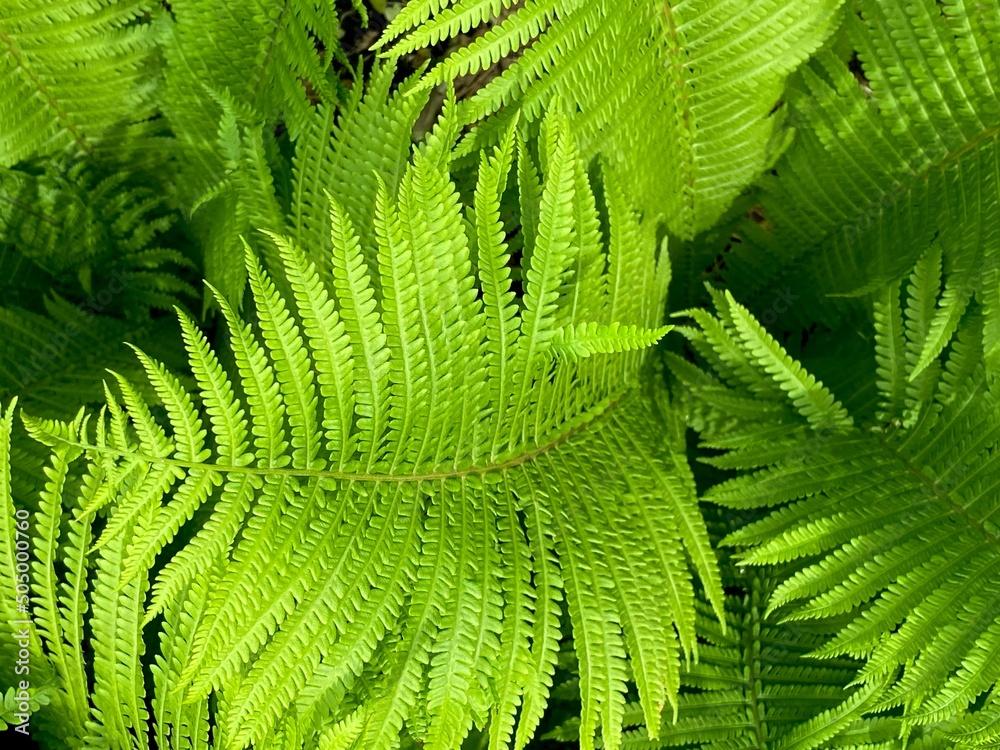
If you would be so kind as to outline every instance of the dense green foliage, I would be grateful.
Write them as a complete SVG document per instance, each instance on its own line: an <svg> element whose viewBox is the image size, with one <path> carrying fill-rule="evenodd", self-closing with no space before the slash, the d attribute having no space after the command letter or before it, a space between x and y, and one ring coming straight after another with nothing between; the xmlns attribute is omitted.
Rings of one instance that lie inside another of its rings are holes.
<svg viewBox="0 0 1000 750"><path fill-rule="evenodd" d="M0 726L47 749L291 750L605 748L942 750L1000 747L1000 1L994 0L415 0L403 3L320 0L2 0L0 16Z"/></svg>

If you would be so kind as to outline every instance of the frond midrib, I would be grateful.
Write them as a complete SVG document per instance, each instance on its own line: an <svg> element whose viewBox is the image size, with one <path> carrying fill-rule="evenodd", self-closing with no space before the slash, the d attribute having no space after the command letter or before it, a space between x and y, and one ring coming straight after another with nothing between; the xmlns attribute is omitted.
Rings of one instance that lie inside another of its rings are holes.
<svg viewBox="0 0 1000 750"><path fill-rule="evenodd" d="M662 3L667 29L667 41L670 48L670 56L671 64L679 91L677 97L677 116L685 136L689 141L692 129L690 100L691 96L690 85L684 74L684 66L681 57L681 48L676 20L670 1ZM682 199L687 210L688 221L692 223L696 208L695 201L695 178L694 150L690 148L680 150L680 167L682 174L683 194Z"/></svg>
<svg viewBox="0 0 1000 750"><path fill-rule="evenodd" d="M557 449L572 439L601 423L633 394L632 390L603 406L597 405L592 416L553 438L548 442L500 461L479 466L468 464L448 470L430 471L418 473L359 472L291 468L226 465L158 457L137 451L125 451L78 441L67 440L63 437L57 438L60 444L86 452L121 458L132 458L149 464L171 466L187 471L196 470L213 471L222 474L245 474L261 476L287 476L311 479L331 479L350 482L391 483L429 482L502 473L530 462Z"/></svg>
<svg viewBox="0 0 1000 750"><path fill-rule="evenodd" d="M760 703L760 697L757 692L756 687L761 680L760 662L762 625L759 609L756 602L751 601L748 606L752 627L744 627L744 652L746 660L746 676L743 683L744 690L750 708L756 745L759 750L766 750L767 743Z"/></svg>

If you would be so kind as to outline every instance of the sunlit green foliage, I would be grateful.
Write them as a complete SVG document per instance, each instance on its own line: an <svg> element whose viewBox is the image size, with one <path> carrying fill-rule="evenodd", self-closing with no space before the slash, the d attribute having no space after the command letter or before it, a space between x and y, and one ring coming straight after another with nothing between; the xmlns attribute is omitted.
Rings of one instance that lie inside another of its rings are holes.
<svg viewBox="0 0 1000 750"><path fill-rule="evenodd" d="M1000 152L1000 4L995 0L419 0L401 3L319 0L0 0L0 727L28 734L46 750L327 750L593 748L968 750L1000 746Z"/></svg>

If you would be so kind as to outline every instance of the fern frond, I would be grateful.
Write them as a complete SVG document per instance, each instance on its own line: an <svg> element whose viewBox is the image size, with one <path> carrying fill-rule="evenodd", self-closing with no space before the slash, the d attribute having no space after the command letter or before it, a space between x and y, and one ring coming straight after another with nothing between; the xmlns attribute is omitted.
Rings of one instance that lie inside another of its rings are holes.
<svg viewBox="0 0 1000 750"><path fill-rule="evenodd" d="M146 708L134 668L143 651L133 634L162 621L152 704L158 737L202 743L207 722L226 748L319 739L332 721L365 748L400 748L402 731L440 750L458 748L473 728L489 726L497 746L525 747L539 724L552 684L564 597L584 673L583 743L591 747L599 726L606 745L620 737L629 682L635 677L648 718L676 697L680 654L695 652L693 576L687 558L721 611L721 584L683 454L662 452L672 407L651 388L635 388L647 347L659 339L668 272L655 236L618 195L609 242L603 240L594 192L581 167L567 123L555 116L547 124L537 229L520 301L514 295L496 222L517 141L512 131L483 167L475 201L481 232L463 222L464 206L442 154L456 131L442 124L393 185L377 174L372 217L357 225L343 204L330 196L331 257L314 264L294 239L272 234L269 271L248 248L245 261L255 316L248 324L221 292L217 294L235 366L230 374L188 317L179 315L197 396L150 356L137 355L166 418L161 424L141 390L121 375L96 426L24 418L31 434L59 455L85 456L105 477L87 507L110 514L98 544L95 616L107 639L101 645L94 736L141 740ZM609 263L652 280L630 290L608 280ZM161 556L179 529L191 523L190 542ZM656 594L662 580L670 581L668 598ZM117 673L106 673L116 647ZM143 605L150 576L153 602Z"/></svg>
<svg viewBox="0 0 1000 750"><path fill-rule="evenodd" d="M516 52L515 62L463 104L463 120L471 123L498 112L499 123L485 127L479 135L488 140L516 111L533 121L557 97L580 113L577 132L585 159L601 153L617 177L643 196L650 211L664 213L674 233L687 238L713 224L730 202L778 156L783 135L771 112L780 99L786 77L832 34L838 19L839 0L804 5L790 1L756 2L744 9L718 0L679 3L536 0L507 13L510 3L499 0L449 0L445 2L411 3L389 25L379 43L395 57L466 31L501 13L507 14L467 46L455 51L427 75L425 87L481 71Z"/></svg>
<svg viewBox="0 0 1000 750"><path fill-rule="evenodd" d="M196 293L183 277L193 264L185 254L168 245L170 234L175 231L178 217L166 197L149 185L150 175L141 165L127 160L127 149L113 158L82 158L66 155L22 163L16 168L0 169L0 271L0 290L6 307L18 307L64 319L39 301L54 294L79 303L80 311L136 319L147 316L152 309L168 310Z"/></svg>
<svg viewBox="0 0 1000 750"><path fill-rule="evenodd" d="M752 469L713 487L705 497L732 508L777 508L729 535L725 543L745 547L740 561L756 565L802 559L803 567L776 586L769 609L796 603L786 618L796 621L846 616L846 623L814 653L827 658L845 654L866 659L857 681L869 688L888 681L888 687L875 691L876 707L908 706L904 726L936 724L962 713L1000 679L1000 668L993 664L993 623L998 613L991 572L998 561L996 528L990 516L995 512L996 452L1000 434L995 397L982 363L982 318L968 313L946 355L923 368L922 351L939 289L932 277L938 267L934 257L912 273L904 324L899 289L894 285L878 295L876 354L883 370L877 377L882 404L894 405L897 418L865 426L842 423L836 427L791 422L763 408L739 420L772 427L785 443L777 453L737 447L725 464ZM732 426L710 421L706 436L715 441ZM733 364L715 361L713 369L732 380ZM688 398L700 401L697 389Z"/></svg>
<svg viewBox="0 0 1000 750"><path fill-rule="evenodd" d="M781 569L741 572L729 565L723 569L728 593L725 601L727 629L723 632L707 601L698 601L699 660L682 665L678 678L685 689L679 696L673 717L667 716L649 725L639 704L627 703L623 716L626 729L621 745L624 750L679 747L722 748L829 748L860 747L903 748L902 742L896 740L901 725L899 718L876 718L867 713L875 706L881 684L852 689L848 686L861 664L851 659L821 660L809 654L830 636L830 628L782 622L780 615L766 613L767 600L781 576ZM579 728L573 719L545 737L566 742L579 741ZM936 728L911 735L911 742L940 735Z"/></svg>
<svg viewBox="0 0 1000 750"><path fill-rule="evenodd" d="M347 92L333 63L347 63L340 46L341 27L335 2L304 0L253 0L220 10L209 0L180 0L159 28L166 73L158 101L176 139L172 145L181 174L175 185L179 205L192 216L192 226L204 249L206 277L238 310L246 281L244 265L230 260L242 251L241 237L252 243L259 254L271 251L271 244L257 241L256 229L294 235L304 247L329 247L326 204L318 184L333 187L330 165L351 158L345 149L331 150L333 130L344 127L358 109L360 97ZM385 106L393 71L384 76L374 72L365 98ZM407 122L404 161L413 120L404 106L390 116L398 122ZM385 137L383 125L370 117L363 123ZM359 64L355 91L366 91ZM371 166L356 176L369 180ZM371 202L362 217L371 217Z"/></svg>
<svg viewBox="0 0 1000 750"><path fill-rule="evenodd" d="M0 395L20 394L21 403L30 406L36 413L64 417L73 404L92 404L101 400L103 393L100 384L106 368L113 367L132 376L138 375L141 369L122 342L128 340L145 347L170 361L175 361L177 348L170 331L155 330L147 323L133 323L111 315L96 315L83 303L75 305L62 298L54 297L44 301L46 315L15 308L0 308Z"/></svg>
<svg viewBox="0 0 1000 750"><path fill-rule="evenodd" d="M846 5L845 22L835 42L793 76L787 99L798 128L798 139L775 166L775 175L761 180L754 213L759 224L745 217L722 236L740 238L726 260L732 292L749 304L777 289L791 289L799 299L793 312L797 320L821 318L830 323L844 312L846 303L828 295L868 295L905 276L930 249L943 255L943 290L929 316L927 335L920 345L918 372L933 363L953 338L965 311L974 300L981 304L987 320L984 333L991 362L997 349L996 239L1000 232L996 163L1000 121L1000 67L988 41L997 34L997 2L900 2L896 0L850 0Z"/></svg>

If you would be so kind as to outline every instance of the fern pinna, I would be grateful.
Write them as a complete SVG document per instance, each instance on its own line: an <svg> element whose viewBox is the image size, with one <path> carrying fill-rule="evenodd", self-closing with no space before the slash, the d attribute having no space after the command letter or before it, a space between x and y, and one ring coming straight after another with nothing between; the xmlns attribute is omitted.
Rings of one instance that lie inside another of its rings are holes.
<svg viewBox="0 0 1000 750"><path fill-rule="evenodd" d="M23 417L30 434L53 450L37 516L33 648L53 674L45 730L69 743L146 746L149 721L158 746L273 746L286 731L327 746L396 747L404 736L433 748L458 748L472 727L487 728L493 746L525 745L545 708L565 611L582 667L582 743L589 747L599 726L606 747L619 743L628 682L635 682L651 727L665 704L676 700L680 659L696 652L694 594L689 560L721 612L719 577L683 454L662 449L676 440L670 403L656 386L635 387L649 347L666 332L660 325L670 266L651 225L640 221L612 184L600 210L564 121L548 119L540 145L544 172L513 128L483 161L468 218L448 174L449 131L441 126L415 154L395 193L379 184L367 254L347 213L336 200L329 205L333 253L314 256L283 236L271 238L289 294L283 297L254 253L246 259L256 318L247 324L220 293L237 376L231 378L191 318L179 316L197 390L189 391L157 362L138 354L167 418L162 425L137 387L119 375L101 414L80 414L72 423ZM512 261L498 217L516 155L520 199L538 203L520 297L512 287ZM88 698L81 654L83 614L90 601L95 683ZM147 700L141 666L146 646L154 642L153 693ZM192 540L159 563L179 527L195 524ZM6 587L12 586L10 527L3 538ZM57 551L71 569L54 568Z"/></svg>

